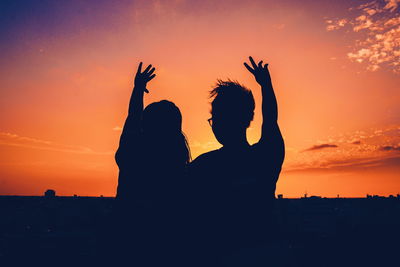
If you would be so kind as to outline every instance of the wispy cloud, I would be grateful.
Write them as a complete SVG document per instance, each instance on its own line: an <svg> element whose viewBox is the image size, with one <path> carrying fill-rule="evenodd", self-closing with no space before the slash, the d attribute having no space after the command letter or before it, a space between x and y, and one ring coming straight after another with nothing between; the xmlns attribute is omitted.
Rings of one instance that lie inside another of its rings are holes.
<svg viewBox="0 0 400 267"><path fill-rule="evenodd" d="M110 155L114 153L112 151L108 152L100 152L94 151L88 147L80 146L67 145L61 144L55 142L33 138L5 132L0 132L0 146L11 146L43 150L53 151L69 153L87 154L100 155Z"/></svg>
<svg viewBox="0 0 400 267"><path fill-rule="evenodd" d="M400 155L385 155L380 157L360 158L349 158L342 160L338 159L334 159L329 161L323 161L318 164L300 164L293 166L285 171L290 172L317 172L348 171L353 171L364 170L368 168L391 168L400 166Z"/></svg>
<svg viewBox="0 0 400 267"><path fill-rule="evenodd" d="M400 146L382 146L380 149L380 150L385 151L400 151Z"/></svg>
<svg viewBox="0 0 400 267"><path fill-rule="evenodd" d="M343 28L349 29L356 35L356 39L353 44L350 51L347 53L347 57L352 61L365 64L368 71L375 71L384 66L388 66L396 73L400 74L400 11L400 0L389 0L379 1L375 0L349 9L349 18L343 18L328 19L325 21L327 25L325 30L330 31L339 30Z"/></svg>
<svg viewBox="0 0 400 267"><path fill-rule="evenodd" d="M334 20L326 20L326 22L328 25L326 26L326 30L329 31L337 30L343 27L348 23L347 19L336 19Z"/></svg>
<svg viewBox="0 0 400 267"><path fill-rule="evenodd" d="M303 152L307 151L311 151L318 150L326 148L335 148L338 146L334 144L321 144L319 145L315 145L307 149L303 150Z"/></svg>
<svg viewBox="0 0 400 267"><path fill-rule="evenodd" d="M393 125L383 128L373 128L346 133L339 134L334 136L327 136L326 140L319 141L320 145L316 145L304 150L293 150L287 151L287 156L285 161L284 170L289 172L298 171L306 172L309 171L349 171L364 170L367 168L390 167L400 167L400 125ZM306 151L314 151L311 153L301 153Z"/></svg>
<svg viewBox="0 0 400 267"><path fill-rule="evenodd" d="M203 143L197 142L199 141L195 141L192 143L190 143L190 147L193 148L210 149L214 149L220 146L216 141L210 141Z"/></svg>

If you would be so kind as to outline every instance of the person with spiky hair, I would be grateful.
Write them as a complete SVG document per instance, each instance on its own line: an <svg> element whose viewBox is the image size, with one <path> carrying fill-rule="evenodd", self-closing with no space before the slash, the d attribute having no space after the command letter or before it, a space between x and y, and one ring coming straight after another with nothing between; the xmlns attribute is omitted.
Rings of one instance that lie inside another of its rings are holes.
<svg viewBox="0 0 400 267"><path fill-rule="evenodd" d="M197 215L195 220L198 233L198 251L206 248L207 262L216 263L225 255L237 250L264 242L273 231L272 209L276 186L284 159L285 150L284 143L278 124L278 108L267 64L260 61L257 65L251 56L249 64L243 63L261 87L262 97L262 113L263 117L261 138L257 143L250 145L247 139L246 132L254 116L255 102L252 93L249 89L235 81L226 81L218 80L214 89L210 92L211 102L211 117L208 121L216 138L222 147L216 150L205 153L196 158L189 166L189 173L193 182L194 197Z"/></svg>

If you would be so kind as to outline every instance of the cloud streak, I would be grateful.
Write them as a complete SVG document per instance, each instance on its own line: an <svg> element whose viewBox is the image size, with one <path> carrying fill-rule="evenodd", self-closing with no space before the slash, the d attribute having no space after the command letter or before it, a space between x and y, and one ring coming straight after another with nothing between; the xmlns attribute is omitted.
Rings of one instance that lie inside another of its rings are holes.
<svg viewBox="0 0 400 267"><path fill-rule="evenodd" d="M321 144L319 145L315 145L307 149L303 150L303 152L310 151L318 150L328 148L334 148L338 147L337 145L333 144Z"/></svg>
<svg viewBox="0 0 400 267"><path fill-rule="evenodd" d="M305 150L293 150L287 151L287 159L283 168L285 172L331 171L361 171L370 168L400 168L400 125L393 125L388 127L379 129L373 128L347 133L342 133L335 136L328 136L326 141L318 141L322 144L312 146ZM312 151L312 153L301 153L306 151Z"/></svg>
<svg viewBox="0 0 400 267"><path fill-rule="evenodd" d="M286 170L286 172L313 172L352 171L363 171L367 169L376 168L400 168L400 155L387 155L382 157L358 158L350 158L342 160L338 159L327 161L323 161L318 164L300 164Z"/></svg>
<svg viewBox="0 0 400 267"><path fill-rule="evenodd" d="M383 146L379 149L382 151L400 151L400 147L398 146Z"/></svg>
<svg viewBox="0 0 400 267"><path fill-rule="evenodd" d="M0 132L0 146L10 146L34 149L53 151L61 152L66 153L89 154L96 155L110 155L114 152L97 152L87 147L79 146L66 145L57 143L50 141L33 138L30 137L20 136L16 134L4 132Z"/></svg>

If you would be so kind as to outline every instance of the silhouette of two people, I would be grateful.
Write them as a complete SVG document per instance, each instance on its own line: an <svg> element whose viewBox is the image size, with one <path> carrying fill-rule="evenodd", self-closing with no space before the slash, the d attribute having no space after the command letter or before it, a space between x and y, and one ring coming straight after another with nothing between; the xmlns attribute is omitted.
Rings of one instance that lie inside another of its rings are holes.
<svg viewBox="0 0 400 267"><path fill-rule="evenodd" d="M119 169L118 187L116 201L116 215L120 232L121 254L130 255L124 259L135 261L142 266L151 266L171 264L180 265L219 265L221 256L228 255L242 248L261 243L267 239L271 233L272 209L276 185L284 158L284 142L277 122L278 114L277 103L267 65L261 61L257 64L250 56L250 64L243 63L261 87L263 120L261 138L256 144L250 145L247 140L246 132L254 116L255 102L251 91L237 82L219 80L210 94L212 101L211 117L208 121L215 136L222 148L201 155L191 162L189 146L182 129L182 116L180 110L172 102L165 100L153 103L143 109L143 96L148 92L147 83L155 77L155 68L150 65L143 71L141 62L135 77L135 84L130 101L128 114L120 140L120 144L115 156Z"/></svg>

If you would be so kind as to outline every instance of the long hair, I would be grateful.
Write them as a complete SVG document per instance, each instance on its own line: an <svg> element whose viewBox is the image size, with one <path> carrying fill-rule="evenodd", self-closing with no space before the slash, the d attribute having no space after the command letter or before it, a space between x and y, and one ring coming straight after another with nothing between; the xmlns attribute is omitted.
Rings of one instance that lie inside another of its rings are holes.
<svg viewBox="0 0 400 267"><path fill-rule="evenodd" d="M162 155L166 157L164 160L174 161L180 164L188 164L191 159L190 149L185 135L182 130L182 116L180 110L173 102L167 100L163 100L158 102L153 102L146 107L143 112L142 125L143 133L148 141L153 144L155 149Z"/></svg>

